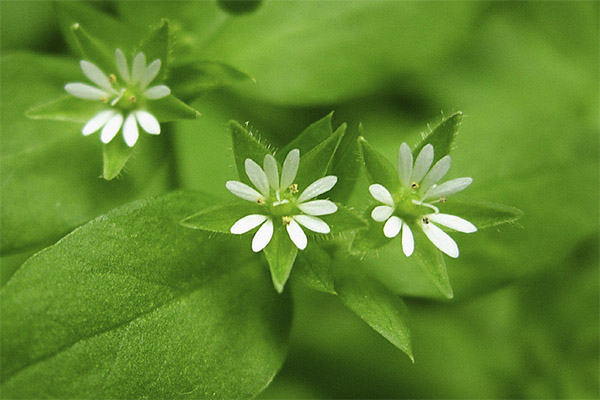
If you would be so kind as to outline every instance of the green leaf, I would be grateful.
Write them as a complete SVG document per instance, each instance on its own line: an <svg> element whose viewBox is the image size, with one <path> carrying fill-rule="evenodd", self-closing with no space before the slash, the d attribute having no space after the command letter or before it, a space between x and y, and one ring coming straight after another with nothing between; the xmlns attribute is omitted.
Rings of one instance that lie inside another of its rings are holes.
<svg viewBox="0 0 600 400"><path fill-rule="evenodd" d="M298 249L291 240L282 224L274 224L274 230L272 239L263 251L270 268L272 280L274 286L278 293L282 293L285 285L289 277L297 255Z"/></svg>
<svg viewBox="0 0 600 400"><path fill-rule="evenodd" d="M167 76L169 63L168 61L169 49L169 22L165 18L159 24L150 28L148 35L140 42L139 51L145 54L148 63L160 58L161 63L161 67L157 76L153 82L162 82L165 78Z"/></svg>
<svg viewBox="0 0 600 400"><path fill-rule="evenodd" d="M334 287L334 281L331 263L331 258L327 252L315 243L311 243L306 249L298 253L291 278L294 281L298 281L310 288L319 291L332 294L336 294Z"/></svg>
<svg viewBox="0 0 600 400"><path fill-rule="evenodd" d="M444 296L449 299L453 298L454 294L450 282L447 271L445 262L442 253L435 247L418 227L411 227L415 243L415 249L412 256L416 259L421 268ZM396 240L399 247L401 245L400 241Z"/></svg>
<svg viewBox="0 0 600 400"><path fill-rule="evenodd" d="M425 145L430 144L434 147L434 156L433 163L437 162L441 158L449 154L454 140L458 131L462 118L462 112L458 112L445 119L435 128L421 140L421 142L417 145L413 151L414 158L416 157Z"/></svg>
<svg viewBox="0 0 600 400"><path fill-rule="evenodd" d="M184 61L183 62L175 60L175 65L170 69L169 78L169 86L172 87L174 92L182 96L188 97L195 96L201 93L218 88L249 80L254 82L254 78L245 72L222 62L203 60Z"/></svg>
<svg viewBox="0 0 600 400"><path fill-rule="evenodd" d="M307 154L311 150L319 144L329 138L333 134L332 125L332 121L333 111L323 118L307 127L303 132L292 141L278 151L276 155L279 162L282 163L289 152L294 149L299 149L301 155Z"/></svg>
<svg viewBox="0 0 600 400"><path fill-rule="evenodd" d="M363 229L357 232L352 241L350 247L351 254L362 255L366 253L374 251L388 244L392 239L386 237L383 233L383 223L378 223L370 218L370 213L368 210L364 216L367 225L367 229Z"/></svg>
<svg viewBox="0 0 600 400"><path fill-rule="evenodd" d="M80 55L86 60L94 63L107 74L108 74L115 70L114 48L112 49L100 40L91 35L78 23L74 23L70 28L74 41L78 47Z"/></svg>
<svg viewBox="0 0 600 400"><path fill-rule="evenodd" d="M57 100L38 106L33 107L24 114L33 119L48 119L60 121L65 121L85 123L98 112L106 108L106 105L95 101L88 101L70 96L65 96Z"/></svg>
<svg viewBox="0 0 600 400"><path fill-rule="evenodd" d="M119 135L109 143L103 145L103 178L107 180L111 180L118 176L120 172L124 167L134 150L134 148L127 146L122 137Z"/></svg>
<svg viewBox="0 0 600 400"><path fill-rule="evenodd" d="M300 155L300 163L297 176L296 181L301 191L320 178L326 175L337 149L346 130L346 124L342 124L333 134L306 153Z"/></svg>
<svg viewBox="0 0 600 400"><path fill-rule="evenodd" d="M330 173L338 177L338 181L336 185L329 193L329 197L335 201L343 203L349 199L360 176L362 171L360 153L357 138L362 135L362 125L359 125L359 128L351 134L346 133L343 137L338 149L335 154L331 165L329 169Z"/></svg>
<svg viewBox="0 0 600 400"><path fill-rule="evenodd" d="M390 162L380 153L376 150L367 142L365 138L361 136L358 138L359 148L361 153L362 159L369 182L373 184L376 183L383 185L392 193L396 192L400 187L400 183L397 170L394 165Z"/></svg>
<svg viewBox="0 0 600 400"><path fill-rule="evenodd" d="M330 226L331 234L334 235L366 228L367 224L365 220L358 215L351 209L341 204L337 203L338 210L334 213L329 215L325 215L320 217Z"/></svg>
<svg viewBox="0 0 600 400"><path fill-rule="evenodd" d="M482 200L461 196L450 196L445 203L440 205L440 211L446 213L458 216L467 220L475 225L478 229L482 229L516 221L523 215L522 211L516 208L498 204Z"/></svg>
<svg viewBox="0 0 600 400"><path fill-rule="evenodd" d="M256 396L272 379L284 361L291 320L291 304L289 296L278 296L271 290L268 275L261 267L260 258L230 241L223 243L210 239L209 234L184 228L177 223L185 216L211 203L204 195L176 192L168 195L125 205L81 227L55 245L31 257L2 289L1 304L1 391L5 398L174 398L188 397L247 398Z"/></svg>
<svg viewBox="0 0 600 400"><path fill-rule="evenodd" d="M146 109L156 117L161 122L168 122L177 120L192 119L196 119L201 116L200 112L187 105L173 95L170 95L161 99L150 101L146 104Z"/></svg>
<svg viewBox="0 0 600 400"><path fill-rule="evenodd" d="M230 228L236 221L245 216L256 213L264 215L264 211L259 204L253 204L249 202L233 202L235 203L213 205L185 218L181 223L184 227L222 233L230 233Z"/></svg>
<svg viewBox="0 0 600 400"><path fill-rule="evenodd" d="M349 267L341 267L342 271L337 272L335 282L335 289L343 303L370 326L407 355L414 363L414 358L412 353L411 336L408 320L408 310L401 298L377 281L365 275L360 275L354 272L349 272Z"/></svg>
<svg viewBox="0 0 600 400"><path fill-rule="evenodd" d="M218 0L218 5L224 10L231 14L236 15L240 15L250 13L255 11L261 4L263 0Z"/></svg>
<svg viewBox="0 0 600 400"><path fill-rule="evenodd" d="M244 163L247 158L252 159L260 165L262 165L264 158L264 156L271 153L267 147L257 139L254 134L235 121L230 121L228 125L232 135L233 147L234 156L239 177L242 182L250 183L250 181L246 174Z"/></svg>

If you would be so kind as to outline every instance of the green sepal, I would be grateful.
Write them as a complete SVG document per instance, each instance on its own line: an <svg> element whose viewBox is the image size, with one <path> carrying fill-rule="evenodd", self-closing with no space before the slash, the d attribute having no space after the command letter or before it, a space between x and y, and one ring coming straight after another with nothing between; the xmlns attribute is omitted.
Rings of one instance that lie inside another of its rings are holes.
<svg viewBox="0 0 600 400"><path fill-rule="evenodd" d="M329 138L333 134L332 125L332 121L333 111L320 120L312 124L308 127L292 141L278 151L276 157L281 164L289 152L294 149L300 149L300 156L306 154L320 143Z"/></svg>
<svg viewBox="0 0 600 400"><path fill-rule="evenodd" d="M120 131L108 144L103 144L103 178L106 180L111 180L118 176L121 171L124 167L133 152L134 147L129 147L124 141Z"/></svg>
<svg viewBox="0 0 600 400"><path fill-rule="evenodd" d="M371 184L381 184L392 193L397 192L400 187L400 183L398 173L394 165L368 143L364 137L360 136L358 139L358 145L365 170L368 179Z"/></svg>
<svg viewBox="0 0 600 400"><path fill-rule="evenodd" d="M334 280L331 262L331 258L327 252L315 243L310 243L306 249L298 253L293 272L290 279L297 281L312 289L326 293L336 294L334 287Z"/></svg>
<svg viewBox="0 0 600 400"><path fill-rule="evenodd" d="M202 210L188 217L181 221L181 225L190 228L203 230L212 232L225 233L230 233L230 228L236 221L245 216L252 214L264 214L264 210L260 205L247 202L236 202L238 201L227 204L219 204Z"/></svg>
<svg viewBox="0 0 600 400"><path fill-rule="evenodd" d="M68 95L48 103L34 107L28 110L25 114L28 117L34 119L45 119L85 123L97 113L106 108L106 105L95 101L87 101Z"/></svg>
<svg viewBox="0 0 600 400"><path fill-rule="evenodd" d="M192 119L196 119L201 116L201 113L183 102L173 95L168 96L157 100L149 101L145 108L156 117L159 122L168 122L177 120Z"/></svg>
<svg viewBox="0 0 600 400"><path fill-rule="evenodd" d="M362 125L359 125L358 129L350 133L346 131L335 154L329 169L330 173L338 177L338 182L328 194L331 199L335 201L344 203L349 199L352 193L361 173L361 167L360 152L358 146L357 138L362 135Z"/></svg>
<svg viewBox="0 0 600 400"><path fill-rule="evenodd" d="M326 175L335 153L345 132L347 125L343 123L333 134L305 154L300 153L300 162L297 176L295 181L298 185L301 191L309 185Z"/></svg>
<svg viewBox="0 0 600 400"><path fill-rule="evenodd" d="M282 293L285 285L289 277L297 255L298 249L291 240L282 224L274 224L274 229L273 236L268 244L263 251L270 268L273 285L278 293Z"/></svg>
<svg viewBox="0 0 600 400"><path fill-rule="evenodd" d="M329 215L319 216L330 226L330 234L334 235L357 230L364 229L367 227L367 222L355 212L346 206L336 203L338 210L334 213ZM314 234L321 238L322 234Z"/></svg>
<svg viewBox="0 0 600 400"><path fill-rule="evenodd" d="M250 81L255 82L255 79L247 73L225 63L215 61L201 60L188 60L190 61L177 62L169 69L169 86L178 94L185 97L195 96L203 92L230 85L237 82Z"/></svg>
<svg viewBox="0 0 600 400"><path fill-rule="evenodd" d="M440 159L450 153L452 145L458 131L462 118L462 112L456 112L447 118L443 119L441 123L422 139L413 151L413 156L416 157L425 145L430 144L434 147L434 157L433 162L434 164Z"/></svg>
<svg viewBox="0 0 600 400"><path fill-rule="evenodd" d="M160 59L161 63L161 67L157 76L152 82L162 82L166 78L168 70L169 38L169 25L168 20L163 19L159 24L151 28L151 29L147 36L142 40L139 47L139 51L144 53L148 64L157 59Z"/></svg>
<svg viewBox="0 0 600 400"><path fill-rule="evenodd" d="M439 205L441 212L458 216L467 220L475 225L478 229L482 229L516 221L523 215L522 211L516 208L477 199L468 198L460 196L452 196L448 198L444 204Z"/></svg>
<svg viewBox="0 0 600 400"><path fill-rule="evenodd" d="M425 235L419 227L410 225L413 234L415 245L415 249L412 257L416 259L419 265L429 278L446 298L450 299L454 297L453 290L450 283L445 262L441 251L435 247ZM399 246L402 244L398 241Z"/></svg>
<svg viewBox="0 0 600 400"><path fill-rule="evenodd" d="M337 268L335 279L335 289L344 305L351 310L371 327L404 353L414 362L411 335L408 320L408 310L401 297L396 294L379 282L373 279L355 272L350 272L350 268Z"/></svg>
<svg viewBox="0 0 600 400"><path fill-rule="evenodd" d="M233 151L238 174L241 181L246 183L250 183L250 181L246 174L244 164L246 159L249 158L261 165L263 164L264 156L271 153L267 147L262 143L249 131L237 122L232 120L228 125L232 135Z"/></svg>
<svg viewBox="0 0 600 400"><path fill-rule="evenodd" d="M79 23L75 23L70 28L74 41L78 47L80 52L84 59L97 65L107 75L116 70L114 54L114 49L110 49L107 45L87 32Z"/></svg>

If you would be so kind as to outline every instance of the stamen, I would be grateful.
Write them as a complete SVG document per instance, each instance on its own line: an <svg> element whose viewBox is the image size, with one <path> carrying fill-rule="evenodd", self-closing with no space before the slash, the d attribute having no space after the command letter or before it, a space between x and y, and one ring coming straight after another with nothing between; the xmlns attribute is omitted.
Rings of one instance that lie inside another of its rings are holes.
<svg viewBox="0 0 600 400"><path fill-rule="evenodd" d="M264 204L265 202L265 200L261 197L259 198L255 201L259 204Z"/></svg>
<svg viewBox="0 0 600 400"><path fill-rule="evenodd" d="M428 222L430 222L428 217L425 217L422 219L423 223L428 224L430 223Z"/></svg>
<svg viewBox="0 0 600 400"><path fill-rule="evenodd" d="M136 96L132 95L129 97L129 101L133 103L135 103L137 101Z"/></svg>
<svg viewBox="0 0 600 400"><path fill-rule="evenodd" d="M109 76L109 80L111 83L115 83L117 80L117 79L116 75L111 73Z"/></svg>
<svg viewBox="0 0 600 400"><path fill-rule="evenodd" d="M282 218L282 223L285 225L289 225L291 223L292 219L292 217L290 216L285 216L283 217Z"/></svg>
<svg viewBox="0 0 600 400"><path fill-rule="evenodd" d="M447 200L446 197L441 197L439 200L439 202L443 204L444 202L445 204Z"/></svg>
<svg viewBox="0 0 600 400"><path fill-rule="evenodd" d="M412 189L418 189L420 187L418 183L416 182L414 182L410 185Z"/></svg>
<svg viewBox="0 0 600 400"><path fill-rule="evenodd" d="M102 103L106 103L104 104L108 103L108 97L106 96L102 96L100 99Z"/></svg>
<svg viewBox="0 0 600 400"><path fill-rule="evenodd" d="M289 188L290 193L294 194L298 193L298 184L294 183L295 184L290 185Z"/></svg>

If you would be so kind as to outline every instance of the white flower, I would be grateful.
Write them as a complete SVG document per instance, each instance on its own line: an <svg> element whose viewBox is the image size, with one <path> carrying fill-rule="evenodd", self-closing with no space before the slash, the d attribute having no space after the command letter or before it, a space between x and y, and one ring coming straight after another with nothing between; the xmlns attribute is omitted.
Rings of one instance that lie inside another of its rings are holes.
<svg viewBox="0 0 600 400"><path fill-rule="evenodd" d="M126 143L129 147L133 147L139 138L138 123L147 133L156 135L160 133L160 126L158 121L152 114L145 110L146 100L155 100L163 98L170 94L170 89L164 85L148 86L158 75L161 65L160 59L155 60L146 67L146 56L142 53L138 53L134 58L132 67L130 72L125 56L120 49L116 49L115 54L117 71L122 80L123 84L120 83L114 73L107 75L93 63L83 60L79 63L84 74L95 86L84 83L69 83L65 85L65 90L73 96L84 99L100 101L106 104L109 108L98 113L85 124L82 130L83 135L87 136L101 129L101 139L102 143L108 143L115 137L119 130L123 127L123 136Z"/></svg>
<svg viewBox="0 0 600 400"><path fill-rule="evenodd" d="M378 222L385 222L383 229L384 235L389 238L396 237L402 230L402 247L405 255L410 256L414 250L414 239L409 223L420 227L431 242L440 250L451 257L456 258L459 254L458 247L452 238L438 227L435 223L460 232L469 233L474 233L478 229L471 223L459 217L442 213L432 203L445 202L448 196L463 190L472 183L472 178L466 177L453 179L438 185L439 181L444 177L450 168L451 160L449 155L442 158L432 167L434 152L433 146L429 144L423 147L413 164L413 157L410 148L406 143L402 143L399 150L398 165L398 171L401 188L400 192L394 197L387 188L380 184L371 184L369 190L373 198L384 204L374 208L371 214L372 219ZM434 211L424 214L423 206Z"/></svg>
<svg viewBox="0 0 600 400"><path fill-rule="evenodd" d="M262 169L257 163L250 159L245 159L245 170L248 177L256 189L238 181L226 181L226 188L235 195L245 200L259 204L264 208L264 214L250 214L236 221L230 229L232 234L243 234L255 228L261 226L253 237L252 250L258 252L265 248L271 240L274 230L274 224L279 223L285 225L288 235L297 248L301 250L305 249L307 245L307 237L301 226L318 233L326 234L330 233L330 227L319 216L332 214L338 210L336 204L328 200L315 200L316 197L332 189L337 181L337 176L327 176L319 179L310 185L298 196L298 185L294 183L298 169L300 153L297 148L289 152L284 161L280 177L276 159L268 153L264 158Z"/></svg>

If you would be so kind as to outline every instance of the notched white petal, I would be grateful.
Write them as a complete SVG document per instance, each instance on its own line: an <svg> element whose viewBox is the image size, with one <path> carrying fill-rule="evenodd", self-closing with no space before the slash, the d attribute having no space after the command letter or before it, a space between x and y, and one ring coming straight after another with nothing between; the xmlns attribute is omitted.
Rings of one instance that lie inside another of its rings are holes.
<svg viewBox="0 0 600 400"><path fill-rule="evenodd" d="M317 217L308 215L297 215L293 217L299 224L314 232L325 234L330 233L330 228L327 223L326 223L321 219Z"/></svg>
<svg viewBox="0 0 600 400"><path fill-rule="evenodd" d="M302 229L294 219L292 219L289 224L285 225L289 236L292 241L298 249L303 250L307 247L307 237Z"/></svg>
<svg viewBox="0 0 600 400"><path fill-rule="evenodd" d="M231 193L244 200L255 202L259 202L263 197L259 192L247 185L241 182L237 181L227 181L225 186Z"/></svg>
<svg viewBox="0 0 600 400"><path fill-rule="evenodd" d="M403 142L400 146L399 150L398 161L398 172L400 181L404 187L409 187L411 184L411 180L413 165L413 159L411 150L407 143Z"/></svg>
<svg viewBox="0 0 600 400"><path fill-rule="evenodd" d="M260 166L255 162L251 159L246 159L244 164L246 173L249 179L264 197L269 197L269 184L267 176Z"/></svg>
<svg viewBox="0 0 600 400"><path fill-rule="evenodd" d="M67 83L64 88L68 93L76 97L89 100L100 100L109 97L109 94L105 91L87 84L81 83Z"/></svg>
<svg viewBox="0 0 600 400"><path fill-rule="evenodd" d="M396 216L391 216L384 225L383 231L385 236L389 238L393 238L397 236L401 229L403 222L400 218Z"/></svg>
<svg viewBox="0 0 600 400"><path fill-rule="evenodd" d="M439 160L431 169L426 175L423 179L421 183L420 188L421 193L425 193L435 184L445 176L449 169L451 164L451 157L448 155Z"/></svg>
<svg viewBox="0 0 600 400"><path fill-rule="evenodd" d="M271 239L273 235L273 223L271 219L267 219L264 223L258 230L253 238L252 243L252 249L254 252L258 252L262 250L267 246Z"/></svg>
<svg viewBox="0 0 600 400"><path fill-rule="evenodd" d="M122 125L123 121L123 116L119 113L117 113L111 117L102 130L101 135L101 141L106 144L110 142L115 136L120 129Z"/></svg>
<svg viewBox="0 0 600 400"><path fill-rule="evenodd" d="M413 171L411 179L411 183L414 182L420 182L424 177L429 170L432 164L434 156L434 147L430 144L426 144L419 153L416 160L414 164Z"/></svg>
<svg viewBox="0 0 600 400"><path fill-rule="evenodd" d="M134 113L130 113L125 120L123 127L123 135L125 142L129 147L133 147L137 141L139 136L139 133L135 115Z"/></svg>
<svg viewBox="0 0 600 400"><path fill-rule="evenodd" d="M140 90L144 90L157 76L161 66L161 59L156 59L146 68L140 80L139 84Z"/></svg>
<svg viewBox="0 0 600 400"><path fill-rule="evenodd" d="M464 177L462 178L457 178L443 183L437 186L432 187L424 196L424 200L438 198L448 196L454 194L463 190L467 187L472 183L472 178L468 177Z"/></svg>
<svg viewBox="0 0 600 400"><path fill-rule="evenodd" d="M135 112L135 117L136 115L137 120L144 131L150 134L160 134L160 125L157 119L150 113L146 111L140 110Z"/></svg>
<svg viewBox="0 0 600 400"><path fill-rule="evenodd" d="M384 186L380 184L373 184L369 186L369 191L374 198L379 201L389 206L394 207L394 201L392 196L388 190Z"/></svg>
<svg viewBox="0 0 600 400"><path fill-rule="evenodd" d="M279 183L279 175L277 163L275 159L270 153L264 156L263 165L264 171L267 176L270 187L275 191L280 190Z"/></svg>
<svg viewBox="0 0 600 400"><path fill-rule="evenodd" d="M297 174L299 163L300 151L297 149L292 149L287 155L285 159L282 167L282 171L280 184L280 188L286 188L292 184L293 184Z"/></svg>
<svg viewBox="0 0 600 400"><path fill-rule="evenodd" d="M125 56L121 50L117 48L115 52L115 56L117 69L120 75L125 82L129 82L130 80L129 68Z"/></svg>
<svg viewBox="0 0 600 400"><path fill-rule="evenodd" d="M371 215L372 219L378 222L382 222L387 220L393 214L394 210L394 208L386 205L382 206L378 206L373 209L371 213Z"/></svg>
<svg viewBox="0 0 600 400"><path fill-rule="evenodd" d="M107 123L116 112L112 110L106 110L98 113L87 122L84 126L81 133L85 136L87 136L97 131Z"/></svg>
<svg viewBox="0 0 600 400"><path fill-rule="evenodd" d="M146 69L146 56L142 53L138 53L135 57L133 61L131 77L130 83L133 84L137 83L142 77Z"/></svg>
<svg viewBox="0 0 600 400"><path fill-rule="evenodd" d="M170 88L165 85L156 85L158 86L154 86L147 89L143 92L143 96L149 99L155 100L160 99L166 97L171 94Z"/></svg>
<svg viewBox="0 0 600 400"><path fill-rule="evenodd" d="M402 248L405 255L409 257L413 254L414 250L414 239L411 228L405 223L403 223L402 228Z"/></svg>
<svg viewBox="0 0 600 400"><path fill-rule="evenodd" d="M298 199L299 202L303 202L311 199L332 189L336 184L338 179L336 176L331 175L319 179L307 187L303 192Z"/></svg>
<svg viewBox="0 0 600 400"><path fill-rule="evenodd" d="M265 215L255 214L251 214L242 218L235 222L233 226L229 229L232 234L239 234L237 235L243 234L253 229L261 224L269 218Z"/></svg>
<svg viewBox="0 0 600 400"><path fill-rule="evenodd" d="M454 230L465 233L472 233L477 231L477 228L470 222L464 219L457 216L446 214L441 213L439 214L430 214L426 216L429 220Z"/></svg>
<svg viewBox="0 0 600 400"><path fill-rule="evenodd" d="M435 246L440 250L449 256L453 258L458 258L459 254L458 246L452 238L438 227L431 223L422 223L421 225L424 233Z"/></svg>
<svg viewBox="0 0 600 400"><path fill-rule="evenodd" d="M107 75L98 67L94 64L90 62L85 60L81 60L80 65L83 72L88 79L99 87L108 92L113 92L114 89Z"/></svg>
<svg viewBox="0 0 600 400"><path fill-rule="evenodd" d="M322 215L327 215L335 213L338 209L336 204L329 200L314 200L304 203L298 204L298 208L305 214L317 216Z"/></svg>

